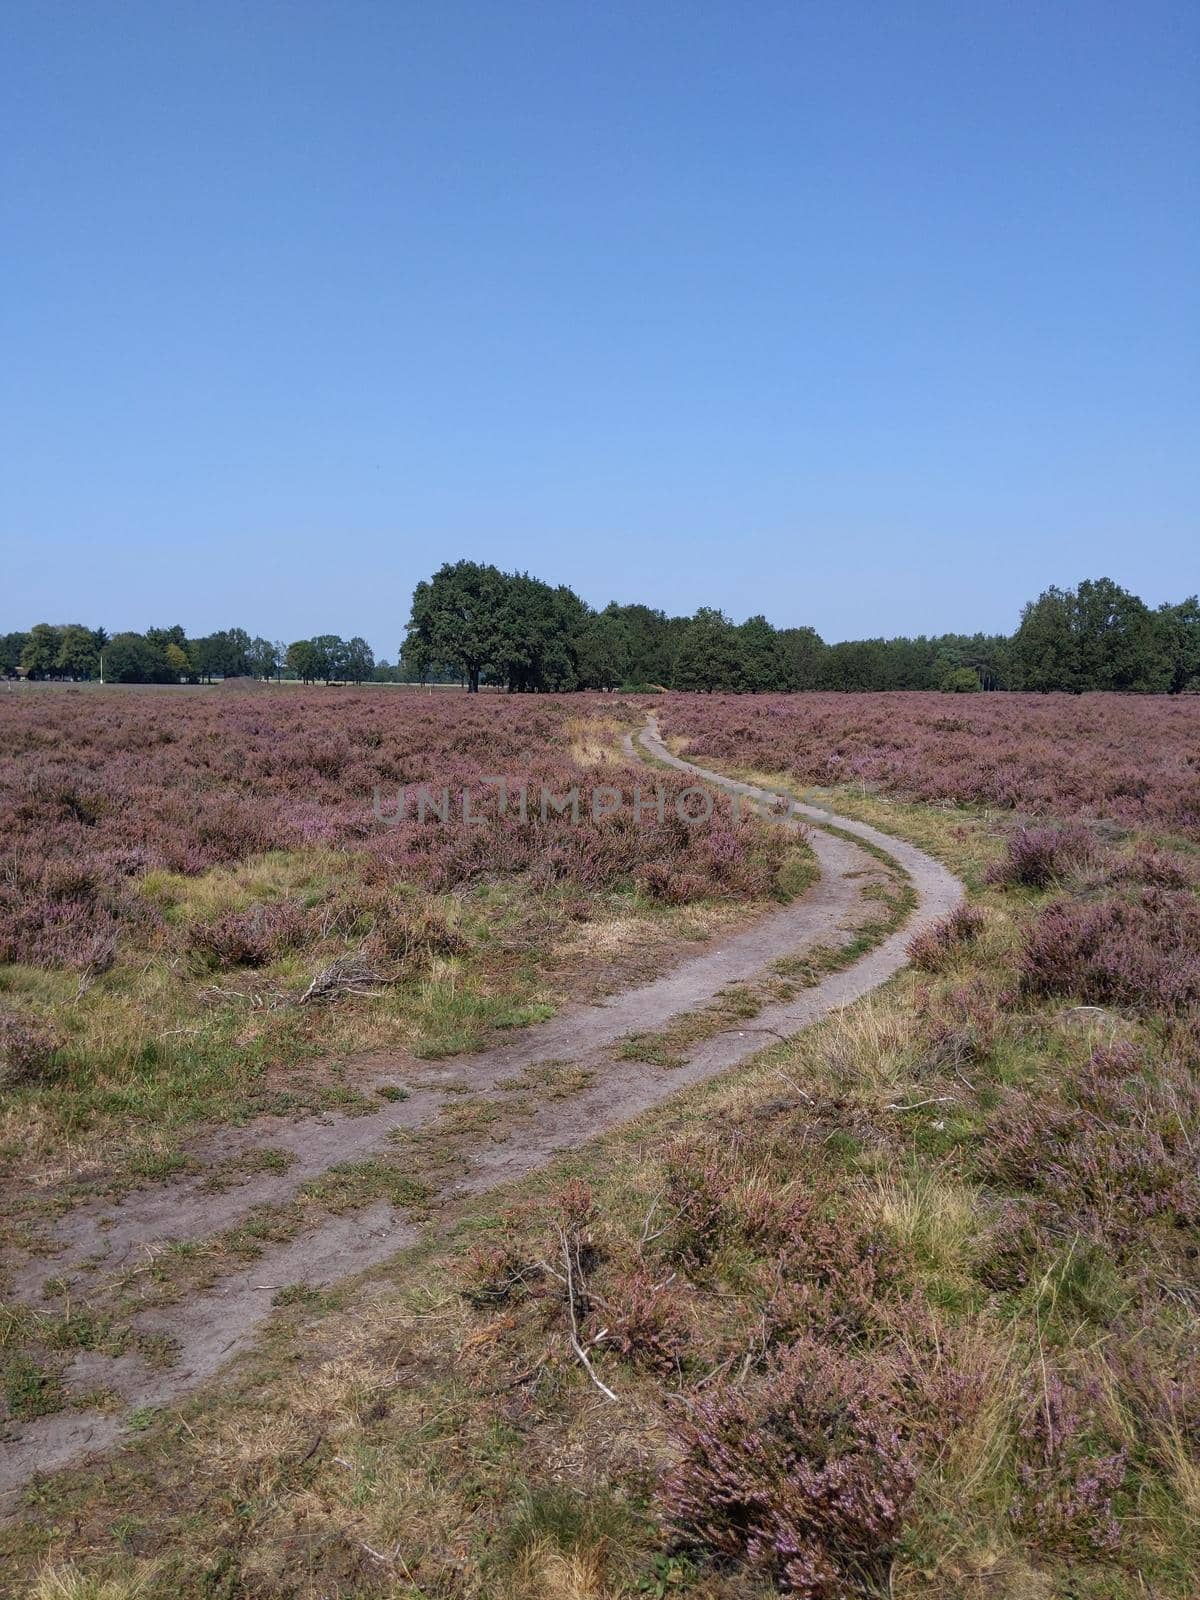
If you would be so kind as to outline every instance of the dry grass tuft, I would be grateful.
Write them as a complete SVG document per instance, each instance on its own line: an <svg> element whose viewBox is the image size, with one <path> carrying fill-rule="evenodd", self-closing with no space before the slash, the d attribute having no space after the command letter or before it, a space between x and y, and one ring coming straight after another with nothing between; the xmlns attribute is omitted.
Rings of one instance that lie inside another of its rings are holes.
<svg viewBox="0 0 1200 1600"><path fill-rule="evenodd" d="M133 1576L108 1578L86 1574L72 1563L63 1565L47 1564L39 1573L29 1594L29 1600L138 1600L147 1593L157 1570L155 1565L145 1565Z"/></svg>
<svg viewBox="0 0 1200 1600"><path fill-rule="evenodd" d="M504 1594L514 1600L606 1600L612 1592L606 1584L607 1545L603 1540L591 1549L563 1551L547 1540L539 1540L524 1548L504 1586Z"/></svg>

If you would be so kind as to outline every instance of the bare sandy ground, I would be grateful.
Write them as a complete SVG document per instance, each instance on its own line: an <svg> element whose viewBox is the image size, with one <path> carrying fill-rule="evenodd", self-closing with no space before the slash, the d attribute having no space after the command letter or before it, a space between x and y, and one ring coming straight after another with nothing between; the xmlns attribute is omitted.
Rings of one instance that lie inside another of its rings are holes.
<svg viewBox="0 0 1200 1600"><path fill-rule="evenodd" d="M67 1381L84 1388L104 1385L120 1397L119 1410L68 1409L12 1430L0 1449L0 1504L11 1514L22 1483L111 1446L128 1433L130 1413L167 1403L210 1379L253 1343L280 1288L299 1283L317 1288L348 1279L396 1255L451 1215L455 1203L516 1180L689 1087L735 1067L771 1043L860 998L900 969L912 934L950 911L963 894L956 878L917 848L850 819L794 805L792 813L837 827L887 852L910 875L918 906L906 926L857 961L786 1001L764 1007L745 1027L723 1031L694 1046L680 1065L662 1067L614 1056L612 1047L628 1033L654 1031L707 1004L725 987L763 975L776 959L852 938L855 926L879 909L862 891L883 876L877 859L848 839L816 828L809 835L820 869L819 881L803 898L687 961L665 976L521 1033L497 1048L433 1064L392 1057L369 1063L376 1083L403 1087L408 1096L371 1114L291 1121L274 1118L212 1136L189 1151L200 1168L194 1175L134 1192L123 1201L79 1204L58 1221L39 1252L14 1263L14 1291L35 1307L47 1278L67 1279L74 1294L98 1305L121 1290L127 1296L147 1263L173 1241L211 1241L264 1206L285 1206L311 1181L341 1164L397 1153L397 1140L432 1135L465 1103L484 1111L472 1134L451 1144L432 1200L433 1220L418 1221L384 1200L339 1216L312 1207L298 1233L266 1248L249 1266L238 1260L210 1286L168 1304L135 1309L131 1320L138 1334L165 1334L174 1352L170 1366L152 1367L134 1353L111 1358L92 1352L80 1355ZM653 717L640 740L649 755L709 783L764 801L766 792L687 763L663 746ZM267 1148L292 1158L286 1168L252 1172L213 1191L210 1178L234 1158ZM566 1091L554 1085L564 1065L571 1073Z"/></svg>

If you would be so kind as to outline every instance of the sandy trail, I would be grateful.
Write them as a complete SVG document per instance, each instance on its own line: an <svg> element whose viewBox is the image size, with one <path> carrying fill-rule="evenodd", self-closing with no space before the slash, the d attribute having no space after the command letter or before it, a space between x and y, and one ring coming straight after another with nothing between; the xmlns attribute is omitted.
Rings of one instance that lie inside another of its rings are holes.
<svg viewBox="0 0 1200 1600"><path fill-rule="evenodd" d="M436 1130L440 1117L463 1103L463 1096L509 1114L522 1073L563 1061L580 1070L572 1092L538 1099L477 1134L446 1174L435 1203L448 1216L454 1202L516 1180L691 1086L716 1076L880 985L905 963L907 943L918 929L943 916L963 895L956 878L917 848L852 820L793 804L792 814L836 826L883 850L908 872L918 903L906 926L857 961L784 1002L764 1007L747 1026L718 1033L693 1048L682 1065L663 1067L613 1058L610 1047L629 1032L652 1031L708 1003L726 986L761 975L778 958L847 939L873 907L863 889L883 876L877 860L850 840L817 828L809 833L821 879L799 900L651 982L531 1029L490 1050L433 1064L380 1059L376 1081L404 1086L409 1097L370 1114L290 1121L274 1118L216 1136L192 1148L199 1174L132 1193L120 1204L100 1200L79 1205L58 1221L41 1252L16 1263L12 1278L17 1295L36 1306L47 1278L68 1279L74 1296L97 1301L171 1241L205 1241L243 1221L258 1207L284 1205L309 1181L337 1165L396 1151L395 1138ZM311 1226L178 1303L135 1309L130 1320L139 1334L165 1334L174 1343L174 1360L164 1371L151 1368L138 1355L81 1355L67 1380L90 1386L106 1384L121 1397L119 1412L65 1410L12 1429L0 1449L0 1492L5 1510L15 1510L16 1491L35 1473L55 1470L112 1445L128 1432L130 1412L167 1403L209 1379L253 1342L280 1287L299 1282L318 1287L352 1277L418 1241L424 1228L384 1201L344 1214L317 1213ZM653 716L639 739L647 754L703 781L760 801L776 797L683 760L664 747ZM292 1157L287 1169L250 1173L213 1193L205 1169L264 1147Z"/></svg>

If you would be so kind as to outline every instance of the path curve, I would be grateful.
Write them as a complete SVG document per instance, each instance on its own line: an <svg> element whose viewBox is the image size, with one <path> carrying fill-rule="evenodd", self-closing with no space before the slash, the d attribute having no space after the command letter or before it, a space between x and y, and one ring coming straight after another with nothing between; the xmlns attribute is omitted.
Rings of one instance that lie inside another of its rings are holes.
<svg viewBox="0 0 1200 1600"><path fill-rule="evenodd" d="M892 961L889 976L906 963L905 949L915 932L944 916L964 898L965 892L960 880L943 865L911 843L856 820L794 800L790 795L758 787L690 762L671 751L663 741L655 714L647 713L647 727L638 736L640 744L653 757L678 770L758 802L784 801L793 813L822 826L834 826L887 853L908 872L918 897L918 911L902 931L872 954L891 948L888 959Z"/></svg>
<svg viewBox="0 0 1200 1600"><path fill-rule="evenodd" d="M548 1098L500 1139L482 1138L438 1196L443 1207L512 1182L690 1088L738 1066L765 1048L771 1035L788 1037L878 987L903 966L912 935L947 914L964 896L958 879L918 848L859 822L807 806L684 760L666 748L653 715L638 739L647 755L713 786L763 802L788 799L792 815L818 824L809 837L822 874L803 898L651 982L532 1029L497 1048L435 1064L389 1063L414 1086L410 1099L367 1116L258 1124L256 1142L290 1150L297 1159L286 1173L265 1174L217 1197L205 1191L203 1177L136 1192L120 1205L81 1205L59 1225L56 1256L36 1258L15 1274L17 1293L32 1302L44 1277L121 1272L132 1256L168 1240L208 1237L241 1219L252 1206L287 1201L305 1180L336 1164L388 1149L388 1135L430 1127L448 1101L464 1092L502 1104L519 1070L562 1059L594 1070L586 1085L568 1097ZM169 1333L179 1353L168 1371L141 1370L138 1357L120 1357L88 1378L111 1383L125 1401L122 1414L64 1411L12 1430L0 1454L0 1505L12 1515L16 1491L35 1474L54 1471L109 1448L127 1435L130 1411L167 1404L212 1378L251 1345L270 1313L275 1288L300 1279L316 1287L342 1281L390 1259L422 1238L423 1229L386 1202L347 1215L335 1215L176 1306L151 1309L133 1318L139 1331ZM904 926L858 960L787 1001L764 1007L746 1027L718 1033L695 1046L682 1064L667 1068L611 1057L611 1045L628 1032L657 1028L711 1000L721 988L767 970L772 961L854 932L852 918L877 862L844 834L884 851L908 873L918 904ZM193 1150L202 1163L228 1157L242 1136L229 1130Z"/></svg>

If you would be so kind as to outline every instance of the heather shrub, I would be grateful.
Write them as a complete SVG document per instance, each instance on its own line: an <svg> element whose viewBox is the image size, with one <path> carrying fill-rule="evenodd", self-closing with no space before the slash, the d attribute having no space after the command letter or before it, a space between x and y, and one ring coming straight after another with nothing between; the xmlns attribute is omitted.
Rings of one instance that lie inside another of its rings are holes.
<svg viewBox="0 0 1200 1600"><path fill-rule="evenodd" d="M727 1228L751 1246L775 1252L787 1248L808 1222L810 1209L808 1198L795 1185L785 1182L765 1164L742 1174L731 1172L723 1204Z"/></svg>
<svg viewBox="0 0 1200 1600"><path fill-rule="evenodd" d="M688 1268L699 1268L710 1260L721 1239L725 1220L724 1194L729 1174L714 1155L681 1143L668 1150L663 1161L666 1181L662 1203L669 1220L663 1232L662 1250Z"/></svg>
<svg viewBox="0 0 1200 1600"><path fill-rule="evenodd" d="M931 1067L955 1070L989 1060L1000 1039L1005 1022L996 997L982 979L974 978L966 983L937 993L932 986L922 986L918 992L918 1007L921 1018L921 1032L927 1044L925 1059Z"/></svg>
<svg viewBox="0 0 1200 1600"><path fill-rule="evenodd" d="M40 967L102 968L110 963L123 927L148 932L157 922L156 913L123 888L99 882L99 873L70 863L52 860L43 862L14 852L0 878L0 964L17 963Z"/></svg>
<svg viewBox="0 0 1200 1600"><path fill-rule="evenodd" d="M266 929L266 906L254 906L247 910L227 910L212 922L197 923L186 938L191 953L210 966L261 966L270 961L270 935Z"/></svg>
<svg viewBox="0 0 1200 1600"><path fill-rule="evenodd" d="M983 1175L1006 1186L1026 1190L1044 1199L1074 1229L1116 1241L1137 1240L1150 1217L1168 1215L1189 1226L1200 1222L1200 1181L1194 1159L1195 1140L1200 1129L1200 1089L1191 1070L1169 1061L1152 1064L1133 1045L1123 1043L1097 1049L1078 1071L1063 1074L1040 1095L1009 1091L1001 1102L979 1161Z"/></svg>
<svg viewBox="0 0 1200 1600"><path fill-rule="evenodd" d="M1105 1360L1122 1402L1132 1416L1141 1435L1169 1472L1178 1472L1182 1465L1184 1477L1191 1479L1200 1463L1200 1332L1193 1321L1170 1341L1165 1341L1151 1323L1133 1326L1126 1343L1108 1345Z"/></svg>
<svg viewBox="0 0 1200 1600"><path fill-rule="evenodd" d="M1125 882L1175 890L1200 890L1200 859L1165 849L1147 840L1138 840L1130 857L1119 858L1109 874L1113 882Z"/></svg>
<svg viewBox="0 0 1200 1600"><path fill-rule="evenodd" d="M1072 1553L1114 1551L1121 1542L1121 1528L1114 1514L1113 1499L1125 1481L1128 1455L1113 1439L1102 1421L1099 1389L1093 1384L1080 1388L1043 1362L1041 1371L1025 1386L1018 1432L1018 1491L1010 1511L1015 1524L1046 1548Z"/></svg>
<svg viewBox="0 0 1200 1600"><path fill-rule="evenodd" d="M576 1312L581 1321L588 1315L590 1308L585 1276L600 1262L601 1252L592 1231L598 1214L590 1188L584 1180L572 1179L560 1191L553 1204L551 1215L551 1235L547 1243L548 1258L557 1266L565 1263L574 1298Z"/></svg>
<svg viewBox="0 0 1200 1600"><path fill-rule="evenodd" d="M665 1514L683 1542L727 1559L739 1560L760 1577L805 1600L839 1600L885 1580L915 1482L917 1465L902 1435L896 1399L881 1363L862 1364L804 1339L781 1353L766 1377L743 1389L728 1385L712 1395L692 1399L682 1426L683 1457L661 1486Z"/></svg>
<svg viewBox="0 0 1200 1600"><path fill-rule="evenodd" d="M964 903L955 907L949 914L918 934L909 942L908 953L912 963L922 970L932 972L942 971L965 948L973 944L985 926L985 918L978 909Z"/></svg>
<svg viewBox="0 0 1200 1600"><path fill-rule="evenodd" d="M681 872L664 863L651 862L636 874L635 883L638 891L651 899L670 905L686 904L703 896L703 886L696 874Z"/></svg>
<svg viewBox="0 0 1200 1600"><path fill-rule="evenodd" d="M986 875L988 883L1009 886L1023 886L1041 889L1059 881L1070 872L1082 867L1097 854L1098 844L1093 834L1084 827L1068 826L1059 828L1018 828L1007 836L1004 859L989 866Z"/></svg>
<svg viewBox="0 0 1200 1600"><path fill-rule="evenodd" d="M986 1228L977 1266L979 1280L990 1290L1008 1294L1022 1288L1028 1283L1045 1241L1038 1224L1035 1208L1024 1198L1020 1200L1005 1200L999 1203Z"/></svg>
<svg viewBox="0 0 1200 1600"><path fill-rule="evenodd" d="M688 1330L683 1301L679 1290L668 1281L656 1280L643 1266L610 1279L606 1286L604 1320L606 1331L603 1344L635 1365L663 1375L677 1372L688 1346Z"/></svg>
<svg viewBox="0 0 1200 1600"><path fill-rule="evenodd" d="M863 1223L847 1202L836 1214L811 1196L803 1210L794 1212L796 1227L778 1255L765 1262L770 1286L763 1309L763 1337L766 1345L788 1345L805 1336L850 1349L886 1336L908 1264L877 1227Z"/></svg>
<svg viewBox="0 0 1200 1600"><path fill-rule="evenodd" d="M443 912L427 904L410 905L398 900L393 892L378 898L368 914L371 928L367 943L383 957L404 966L421 967L435 957L447 957L462 954L467 948L467 940Z"/></svg>
<svg viewBox="0 0 1200 1600"><path fill-rule="evenodd" d="M256 905L243 910L228 910L212 921L195 924L188 932L188 950L204 963L221 968L258 967L266 964L285 951L307 942L312 934L311 925L302 908L286 902L272 905Z"/></svg>
<svg viewBox="0 0 1200 1600"><path fill-rule="evenodd" d="M467 1253L462 1276L464 1298L477 1307L493 1306L524 1297L530 1284L542 1280L542 1267L525 1259L516 1248L513 1240L508 1238L499 1243L485 1242L473 1245Z"/></svg>
<svg viewBox="0 0 1200 1600"><path fill-rule="evenodd" d="M559 1226L569 1235L583 1236L597 1218L597 1210L590 1187L584 1180L572 1179L567 1182L556 1198L554 1208Z"/></svg>
<svg viewBox="0 0 1200 1600"><path fill-rule="evenodd" d="M1073 995L1088 1003L1174 1010L1200 1004L1200 899L1190 892L1149 889L1133 900L1115 898L1095 903L1055 902L1043 910L1035 924L1026 932L1020 963L1021 988L1030 995Z"/></svg>
<svg viewBox="0 0 1200 1600"><path fill-rule="evenodd" d="M864 1328L863 1310L872 1299L883 1299L898 1279L903 1266L873 1220L863 1216L856 1191L840 1186L831 1173L818 1182L810 1161L805 1163L805 1183L783 1176L795 1169L795 1144L782 1150L775 1170L763 1163L740 1176L735 1168L736 1152L728 1167L720 1229L723 1240L738 1242L765 1264L769 1286L765 1299L767 1331L775 1342L790 1342L798 1333L811 1330L813 1314L819 1314L823 1327Z"/></svg>
<svg viewBox="0 0 1200 1600"><path fill-rule="evenodd" d="M52 1068L54 1054L62 1042L59 1036L45 1025L10 1012L0 1010L0 1090L43 1081Z"/></svg>

